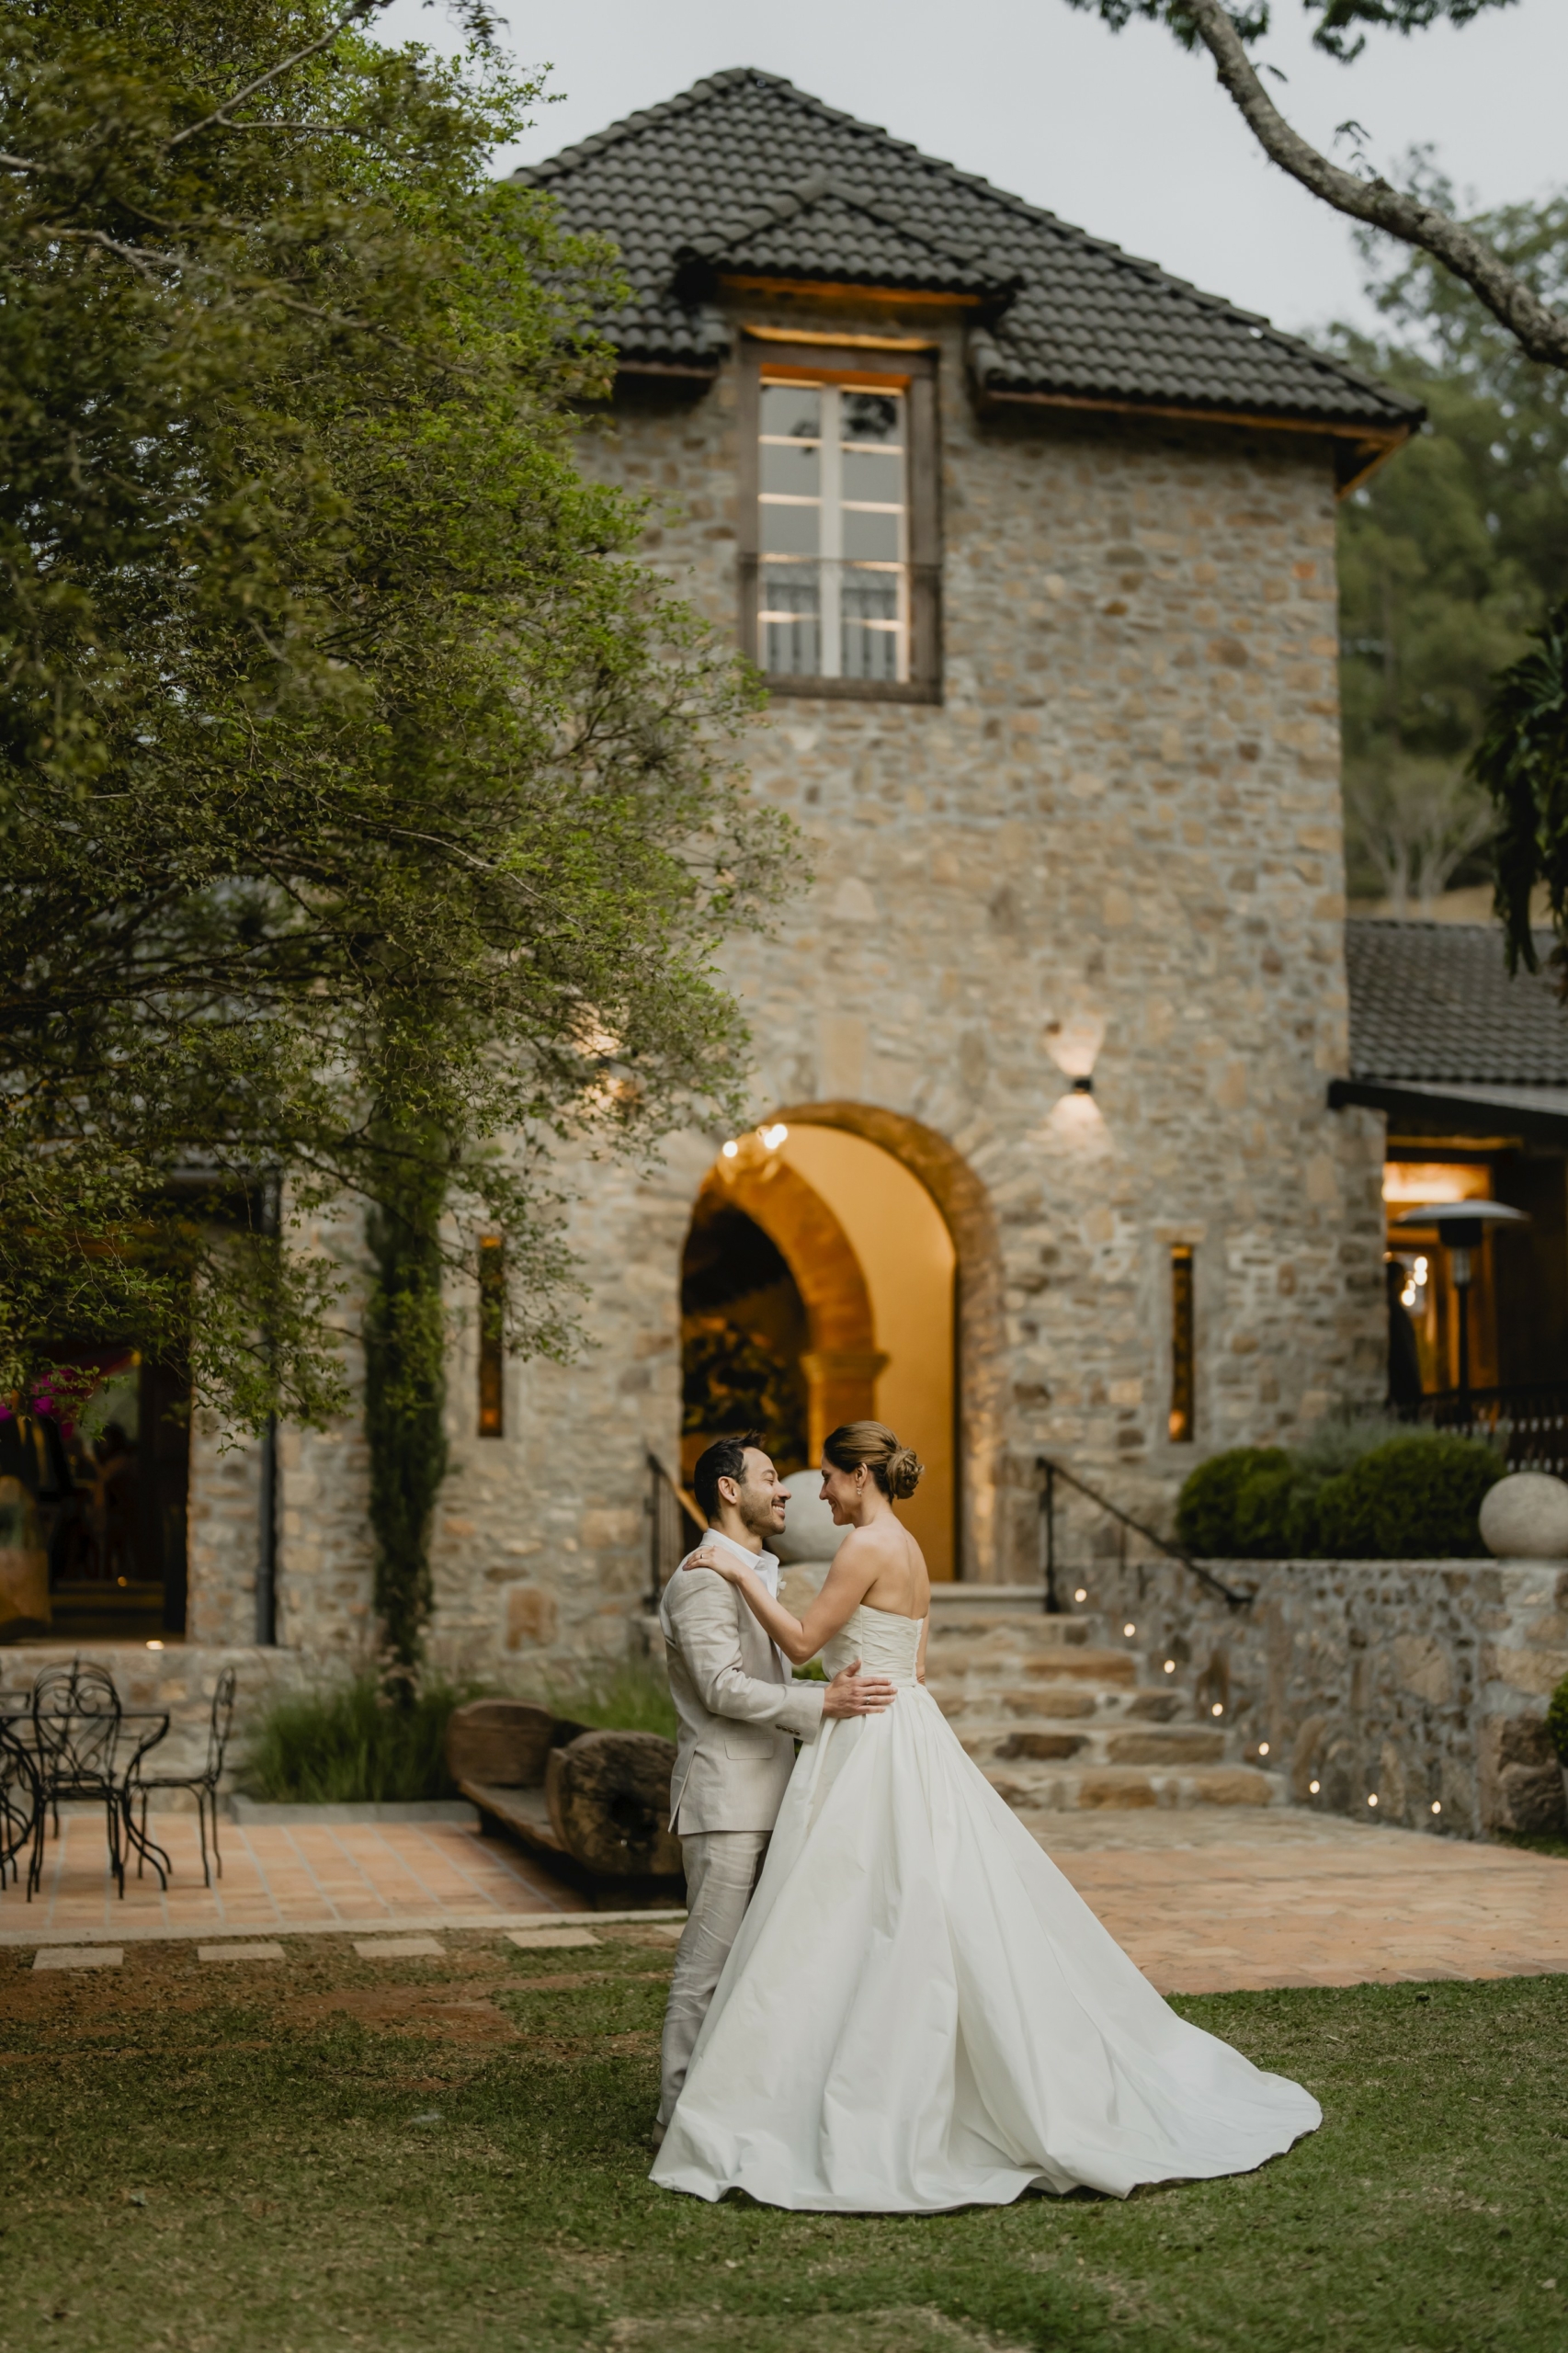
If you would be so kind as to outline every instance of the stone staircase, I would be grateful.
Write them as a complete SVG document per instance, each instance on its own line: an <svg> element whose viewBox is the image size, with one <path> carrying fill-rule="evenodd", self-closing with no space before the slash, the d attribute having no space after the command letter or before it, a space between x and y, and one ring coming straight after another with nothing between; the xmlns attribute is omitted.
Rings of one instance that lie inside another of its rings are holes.
<svg viewBox="0 0 1568 2353"><path fill-rule="evenodd" d="M1191 1699L1176 1688L1140 1684L1134 1652L1095 1643L1095 1623L1086 1617L1046 1616L1033 1591L951 1587L934 1591L926 1687L998 1793L1017 1812L1239 1805L1254 1807L1286 1802L1284 1780L1242 1759L1237 1734L1195 1715Z"/></svg>

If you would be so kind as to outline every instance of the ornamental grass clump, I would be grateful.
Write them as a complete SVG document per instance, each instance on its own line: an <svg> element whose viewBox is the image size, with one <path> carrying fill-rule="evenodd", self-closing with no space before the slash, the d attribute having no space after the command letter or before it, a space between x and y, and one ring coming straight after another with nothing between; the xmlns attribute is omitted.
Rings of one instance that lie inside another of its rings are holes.
<svg viewBox="0 0 1568 2353"><path fill-rule="evenodd" d="M1212 1458L1191 1472L1177 1501L1176 1531L1182 1545L1198 1557L1238 1559L1421 1559L1476 1557L1484 1551L1477 1525L1481 1500L1507 1467L1497 1450L1484 1441L1428 1430L1392 1431L1385 1420L1345 1420L1325 1423L1301 1449L1233 1449Z"/></svg>
<svg viewBox="0 0 1568 2353"><path fill-rule="evenodd" d="M449 1798L459 1794L446 1768L445 1753L448 1722L454 1708L477 1695L473 1689L429 1681L407 1698L388 1691L381 1677L369 1674L335 1689L279 1701L266 1714L243 1763L240 1778L246 1795L275 1802L384 1802Z"/></svg>

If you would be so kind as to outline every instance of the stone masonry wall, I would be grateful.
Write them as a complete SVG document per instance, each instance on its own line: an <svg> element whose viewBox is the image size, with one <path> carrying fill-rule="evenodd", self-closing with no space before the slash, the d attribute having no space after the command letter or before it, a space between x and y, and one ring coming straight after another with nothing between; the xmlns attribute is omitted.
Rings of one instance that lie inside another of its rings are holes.
<svg viewBox="0 0 1568 2353"><path fill-rule="evenodd" d="M800 895L779 910L777 934L723 950L756 1038L756 1113L856 1125L917 1167L956 1170L967 1405L984 1400L963 1466L971 1574L1006 1583L1034 1574L1036 1451L1059 1450L1133 1509L1161 1507L1199 1452L1292 1434L1335 1401L1369 1399L1383 1379L1380 1120L1325 1109L1327 1080L1346 1064L1333 479L1326 445L1305 436L977 413L965 384L959 328L939 327L946 693L939 707L778 695L745 747L755 789L800 824ZM588 1350L574 1366L508 1366L506 1436L477 1438L472 1356L459 1348L451 1374L452 1465L436 1530L437 1655L517 1688L619 1652L647 1571L647 1447L675 1462L679 1431L678 1261L692 1201L722 1137L676 1136L653 1176L591 1166L573 1227L592 1287ZM729 366L714 387L635 392L582 442L585 466L652 499L644 552L728 633L736 615L736 374ZM368 1640L369 1571L362 1440L355 1424L326 1437L284 1434L279 1632L314 1657L347 1659ZM1197 1251L1198 1445L1168 1442L1171 1245ZM931 312L820 317L824 330L931 335ZM1087 1044L1095 1098L1073 1097L1057 1056Z"/></svg>
<svg viewBox="0 0 1568 2353"><path fill-rule="evenodd" d="M1285 1773L1294 1802L1469 1837L1503 1830L1561 1832L1564 1826L1563 1782L1543 1725L1548 1696L1568 1669L1568 1570L1562 1563L1488 1561L1209 1563L1232 1588L1255 1592L1250 1608L1234 1611L1176 1563L1098 1564L1087 1573L1090 1607L1108 1642L1136 1649L1149 1676L1191 1694L1200 1714L1219 1703L1251 1762L1267 1741L1267 1767ZM1176 1676L1162 1677L1165 1659L1176 1659Z"/></svg>

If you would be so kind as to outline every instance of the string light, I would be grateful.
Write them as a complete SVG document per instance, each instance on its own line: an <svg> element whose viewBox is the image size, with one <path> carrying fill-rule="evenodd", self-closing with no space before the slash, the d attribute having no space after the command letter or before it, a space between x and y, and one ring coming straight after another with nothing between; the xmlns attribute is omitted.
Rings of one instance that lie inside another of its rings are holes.
<svg viewBox="0 0 1568 2353"><path fill-rule="evenodd" d="M784 1123L778 1122L761 1129L758 1132L765 1147L770 1151L778 1149L788 1138L789 1131Z"/></svg>
<svg viewBox="0 0 1568 2353"><path fill-rule="evenodd" d="M1176 1672L1176 1663L1174 1659L1168 1659L1164 1662L1164 1670L1167 1675Z"/></svg>
<svg viewBox="0 0 1568 2353"><path fill-rule="evenodd" d="M1442 1809L1440 1802L1433 1802L1430 1810L1433 1815L1440 1815Z"/></svg>
<svg viewBox="0 0 1568 2353"><path fill-rule="evenodd" d="M733 1159L739 1155L739 1143L733 1139L725 1142L722 1148L723 1156L728 1159Z"/></svg>
<svg viewBox="0 0 1568 2353"><path fill-rule="evenodd" d="M1369 1793L1367 1800L1368 1806L1374 1809L1378 1806L1379 1801L1377 1793Z"/></svg>
<svg viewBox="0 0 1568 2353"><path fill-rule="evenodd" d="M1132 1621L1124 1622L1123 1631L1124 1636L1131 1638L1136 1634L1136 1626Z"/></svg>
<svg viewBox="0 0 1568 2353"><path fill-rule="evenodd" d="M1074 1590L1074 1601L1081 1604L1088 1598L1086 1589L1081 1587Z"/></svg>
<svg viewBox="0 0 1568 2353"><path fill-rule="evenodd" d="M1216 1702L1211 1705L1211 1715L1216 1718L1221 1716L1224 1711L1223 1703Z"/></svg>
<svg viewBox="0 0 1568 2353"><path fill-rule="evenodd" d="M1267 1742L1263 1742L1258 1745L1257 1754L1261 1756L1267 1756L1270 1752L1270 1745Z"/></svg>
<svg viewBox="0 0 1568 2353"><path fill-rule="evenodd" d="M146 1642L145 1646L149 1651L161 1652L165 1647L161 1640L152 1639Z"/></svg>
<svg viewBox="0 0 1568 2353"><path fill-rule="evenodd" d="M1319 1780L1313 1779L1309 1782L1309 1792L1314 1795L1319 1793L1321 1786Z"/></svg>

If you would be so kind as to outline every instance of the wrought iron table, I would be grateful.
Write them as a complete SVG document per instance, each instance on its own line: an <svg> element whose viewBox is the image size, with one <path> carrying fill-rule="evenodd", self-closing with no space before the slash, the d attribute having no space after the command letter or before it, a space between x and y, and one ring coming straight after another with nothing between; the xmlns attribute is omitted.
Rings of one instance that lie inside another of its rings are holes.
<svg viewBox="0 0 1568 2353"><path fill-rule="evenodd" d="M41 1885L46 1827L51 1813L58 1836L61 1800L95 1800L104 1803L109 1862L120 1898L124 1898L125 1861L131 1849L153 1865L163 1887L167 1885L170 1858L137 1820L131 1795L142 1762L166 1736L172 1721L168 1711L123 1710L115 1705L72 1704L0 1714L0 1769L6 1777L0 1793L0 1881L30 1838L32 1849L27 1874L28 1901Z"/></svg>

